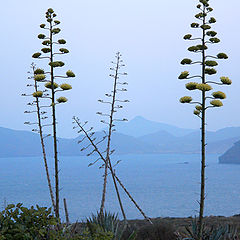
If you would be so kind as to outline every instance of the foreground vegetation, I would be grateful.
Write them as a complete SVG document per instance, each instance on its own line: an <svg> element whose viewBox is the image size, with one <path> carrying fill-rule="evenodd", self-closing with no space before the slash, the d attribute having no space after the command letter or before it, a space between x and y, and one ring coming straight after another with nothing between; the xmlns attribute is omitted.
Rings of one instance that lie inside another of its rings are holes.
<svg viewBox="0 0 240 240"><path fill-rule="evenodd" d="M84 222L71 224L62 224L58 228L58 219L52 215L51 208L39 207L39 206L28 208L19 203L18 205L10 204L0 213L0 240L87 240L171 240L180 240L195 239L198 233L197 224L197 219L190 218L160 218L152 219L153 225L146 220L141 220L119 221L117 215L105 212L102 214L98 213L93 215ZM203 226L203 240L227 240L240 239L240 215L230 217L207 217Z"/></svg>

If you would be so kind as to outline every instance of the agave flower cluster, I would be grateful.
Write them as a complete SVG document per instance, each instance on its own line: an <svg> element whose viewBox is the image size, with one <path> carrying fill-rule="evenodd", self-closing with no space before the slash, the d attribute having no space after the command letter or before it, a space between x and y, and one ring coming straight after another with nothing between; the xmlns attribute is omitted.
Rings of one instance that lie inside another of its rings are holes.
<svg viewBox="0 0 240 240"><path fill-rule="evenodd" d="M46 72L42 69L39 68L34 71L35 75L34 77L36 81L45 83L45 88L54 91L54 93L62 91L66 91L72 89L71 85L67 83L58 84L55 80L58 78L62 79L75 77L75 74L70 70L66 71L66 75L60 76L54 76L55 68L62 68L65 64L63 61L55 60L55 56L69 53L68 49L61 47L67 43L64 39L60 39L54 40L55 36L61 32L61 30L58 26L60 23L60 21L56 20L56 14L53 9L49 8L46 13L46 19L49 24L41 24L39 28L46 30L48 33L48 35L43 34L39 34L38 37L42 42L43 47L40 52L37 52L32 55L33 58L38 59L45 59L49 60L48 64L50 67L50 71ZM56 98L56 102L51 103L53 104L64 103L69 99L63 96ZM40 91L39 93L34 93L34 97L41 97ZM58 48L57 52L54 50Z"/></svg>
<svg viewBox="0 0 240 240"><path fill-rule="evenodd" d="M217 34L218 33L212 30L212 26L217 20L213 17L209 17L209 15L213 10L209 5L209 0L200 0L197 6L200 12L194 15L198 22L191 23L191 28L201 30L203 33L202 37L193 37L192 34L186 34L183 38L184 40L193 41L200 41L201 44L194 45L189 47L188 50L193 53L200 53L202 56L202 60L198 61L194 61L188 58L184 58L181 62L182 65L189 65L200 64L202 68L202 74L198 76L190 76L190 73L188 71L184 71L177 77L181 80L186 80L196 78L201 80L198 82L188 82L185 86L187 90L192 91L199 90L202 94L204 91L204 99L201 101L193 101L192 96L185 96L179 99L181 103L191 103L196 104L194 111L194 114L200 117L203 109L202 101L204 101L204 109L212 107L219 107L223 106L222 100L226 98L226 94L220 91L212 92L214 84L221 85L229 85L233 82L227 77L221 77L219 82L209 80L210 76L217 74L217 70L214 68L218 66L218 62L216 60L224 59L228 58L227 54L223 53L219 53L215 56L207 55L208 45L220 43L220 39L216 37ZM207 106L205 101L209 100L208 101Z"/></svg>

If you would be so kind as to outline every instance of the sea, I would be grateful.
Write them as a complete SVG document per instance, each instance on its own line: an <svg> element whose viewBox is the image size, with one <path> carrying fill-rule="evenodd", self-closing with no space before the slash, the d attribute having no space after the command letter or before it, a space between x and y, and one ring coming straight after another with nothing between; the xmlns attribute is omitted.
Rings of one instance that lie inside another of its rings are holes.
<svg viewBox="0 0 240 240"><path fill-rule="evenodd" d="M198 215L199 204L200 180L200 154L148 154L142 155L131 154L127 155L112 155L112 162L122 161L114 167L116 174L146 215L151 218L160 217L193 217ZM72 157L59 157L60 174L60 197L61 217L64 221L63 198L66 198L69 215L71 221L81 221L94 214L99 210L103 183L103 171L100 160L92 166L88 167L88 164L98 159L93 156L89 157L80 156ZM43 161L41 157L26 157L24 158L0 158L0 209L3 209L6 204L22 202L23 205L28 207L36 205L50 207L51 205ZM231 216L236 214L240 214L240 165L218 164L218 155L214 154L207 155L206 178L206 193L205 216L215 215L216 216ZM106 200L106 210L114 213L118 213L119 218L122 219L121 213L112 181L111 175L108 175L108 180ZM119 185L121 199L128 219L144 219L141 214ZM53 159L49 157L49 167L52 180L54 182L54 176Z"/></svg>

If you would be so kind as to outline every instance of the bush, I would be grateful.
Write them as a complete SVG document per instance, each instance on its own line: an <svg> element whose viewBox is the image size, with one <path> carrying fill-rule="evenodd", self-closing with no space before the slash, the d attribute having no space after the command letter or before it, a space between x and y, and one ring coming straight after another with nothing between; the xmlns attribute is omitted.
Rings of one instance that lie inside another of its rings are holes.
<svg viewBox="0 0 240 240"><path fill-rule="evenodd" d="M0 240L30 240L34 239L35 240L50 239L51 235L51 231L53 231L53 226L57 225L57 220L51 213L51 208L42 207L36 206L36 210L33 206L30 208L23 207L21 203L16 204L18 205L11 204L6 207L0 214Z"/></svg>

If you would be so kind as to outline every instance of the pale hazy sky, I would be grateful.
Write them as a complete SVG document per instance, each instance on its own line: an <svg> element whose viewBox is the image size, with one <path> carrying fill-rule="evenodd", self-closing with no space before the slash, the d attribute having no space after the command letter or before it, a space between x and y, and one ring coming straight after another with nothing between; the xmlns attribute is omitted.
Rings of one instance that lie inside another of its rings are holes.
<svg viewBox="0 0 240 240"><path fill-rule="evenodd" d="M62 23L60 27L62 31L59 37L67 39L66 47L70 50L70 54L61 58L66 64L65 71L69 69L73 70L77 77L68 81L74 88L65 95L70 99L67 104L58 106L59 135L67 137L73 136L71 121L72 116L75 115L84 120L88 120L95 126L100 118L94 113L103 110L103 106L97 102L112 86L111 80L108 76L110 64L116 52L120 51L127 66L126 70L129 74L126 79L129 83L127 97L131 101L121 112L121 116L131 119L139 115L151 120L172 124L180 127L199 128L199 119L192 114L193 106L180 104L178 99L182 96L192 94L185 89L185 82L178 80L178 76L181 71L188 70L193 71L194 67L184 67L179 64L182 58L196 56L186 50L191 44L181 39L185 34L191 33L197 36L199 32L189 27L190 23L197 20L193 17L197 12L196 5L198 0L171 0L167 1L153 0L67 0L43 0L39 1L21 0L1 1L1 86L0 105L1 111L0 126L16 129L31 129L23 124L29 117L22 112L27 109L26 104L27 100L21 97L21 93L26 92L27 72L33 60L30 56L42 48L41 42L36 36L43 31L38 26L45 21L45 12L50 6L54 9ZM220 62L218 67L219 73L216 77L229 76L233 81L232 86L214 89L226 91L227 98L224 102L224 107L220 109L211 109L207 115L208 129L213 130L229 126L240 126L239 101L240 80L239 73L239 41L240 37L239 24L239 18L240 0L210 0L210 4L214 9L213 16L218 20L212 29L218 32L221 43L212 48L212 53L225 52L229 55L229 60Z"/></svg>

